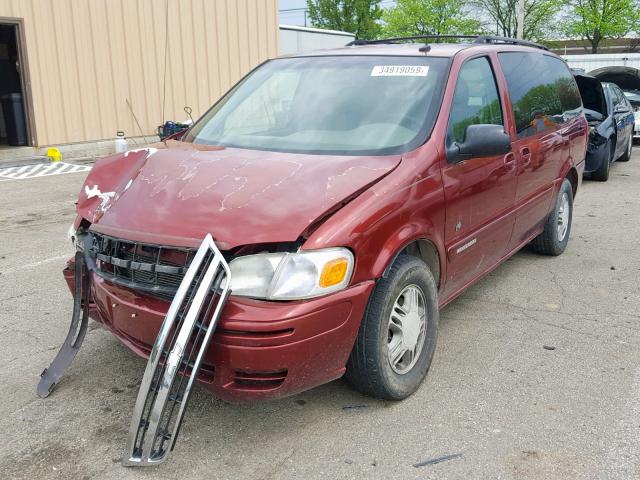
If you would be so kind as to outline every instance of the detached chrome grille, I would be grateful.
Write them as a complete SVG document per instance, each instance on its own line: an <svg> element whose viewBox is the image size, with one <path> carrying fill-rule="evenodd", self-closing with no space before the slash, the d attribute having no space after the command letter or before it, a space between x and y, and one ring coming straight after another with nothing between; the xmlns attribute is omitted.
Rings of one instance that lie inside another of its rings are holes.
<svg viewBox="0 0 640 480"><path fill-rule="evenodd" d="M227 263L209 234L195 254L173 299L151 352L138 394L129 432L129 437L124 464L131 466L153 465L164 461L175 445L190 393L211 337L230 292L230 271Z"/></svg>
<svg viewBox="0 0 640 480"><path fill-rule="evenodd" d="M95 273L109 281L162 299L171 300L174 296L195 254L196 249L163 246L125 240L97 233L89 233L91 239L87 253L95 263Z"/></svg>

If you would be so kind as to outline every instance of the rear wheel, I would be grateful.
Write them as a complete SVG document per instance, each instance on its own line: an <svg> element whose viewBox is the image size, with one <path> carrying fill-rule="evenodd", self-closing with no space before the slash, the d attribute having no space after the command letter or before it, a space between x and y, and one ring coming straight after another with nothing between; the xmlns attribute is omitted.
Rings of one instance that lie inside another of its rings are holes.
<svg viewBox="0 0 640 480"><path fill-rule="evenodd" d="M543 232L530 243L534 251L547 255L556 256L561 254L565 250L569 239L572 221L573 201L573 192L571 184L565 177L559 192L555 207L546 220Z"/></svg>
<svg viewBox="0 0 640 480"><path fill-rule="evenodd" d="M611 162L613 161L613 157L615 150L615 148L613 143L610 139L607 143L607 155L602 160L602 162L598 169L591 173L591 179L598 181L604 182L608 180Z"/></svg>
<svg viewBox="0 0 640 480"><path fill-rule="evenodd" d="M630 136L628 144L624 154L617 160L622 162L626 162L630 160L633 146L633 136Z"/></svg>
<svg viewBox="0 0 640 480"><path fill-rule="evenodd" d="M356 389L363 393L379 398L391 400L402 400L415 392L427 374L435 349L439 318L436 283L426 264L419 259L408 255L400 255L394 263L387 277L379 280L372 294L347 366L346 379Z"/></svg>

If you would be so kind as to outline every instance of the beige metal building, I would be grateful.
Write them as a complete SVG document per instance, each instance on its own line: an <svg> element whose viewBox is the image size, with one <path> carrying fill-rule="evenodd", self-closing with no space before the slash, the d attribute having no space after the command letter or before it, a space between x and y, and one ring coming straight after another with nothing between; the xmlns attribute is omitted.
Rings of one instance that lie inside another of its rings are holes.
<svg viewBox="0 0 640 480"><path fill-rule="evenodd" d="M21 93L25 108L28 143L36 147L115 138L116 131L124 131L128 137L155 133L157 126L165 119L185 120L183 107L192 106L194 119L201 114L246 72L262 61L278 55L278 0L0 0L0 80L0 94ZM165 85L165 45L166 49L166 90ZM138 128L133 113L140 123Z"/></svg>

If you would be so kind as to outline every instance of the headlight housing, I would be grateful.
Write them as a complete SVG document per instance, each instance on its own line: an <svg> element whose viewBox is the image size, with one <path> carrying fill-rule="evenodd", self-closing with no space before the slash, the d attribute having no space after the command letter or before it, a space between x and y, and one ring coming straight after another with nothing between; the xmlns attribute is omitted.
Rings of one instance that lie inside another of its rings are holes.
<svg viewBox="0 0 640 480"><path fill-rule="evenodd" d="M230 263L231 276L232 295L271 300L294 300L307 299L332 293L346 288L350 281L354 265L354 257L350 250L343 248L330 248L321 250L301 251L294 253L270 253L250 255L238 257Z"/></svg>

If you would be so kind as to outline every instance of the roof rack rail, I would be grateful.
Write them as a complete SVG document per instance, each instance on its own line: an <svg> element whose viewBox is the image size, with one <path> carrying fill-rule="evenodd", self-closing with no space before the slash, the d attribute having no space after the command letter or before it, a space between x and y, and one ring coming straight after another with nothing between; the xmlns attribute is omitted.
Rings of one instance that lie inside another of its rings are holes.
<svg viewBox="0 0 640 480"><path fill-rule="evenodd" d="M350 42L345 46L371 45L380 44L389 44L400 43L413 40L443 40L456 39L471 40L476 44L501 44L499 43L527 46L546 50L550 50L543 45L533 42L506 37L490 35L434 35L426 35L399 37L371 40L361 40L357 39ZM428 48L422 47L421 50L428 51Z"/></svg>
<svg viewBox="0 0 640 480"><path fill-rule="evenodd" d="M366 45L377 44L385 44L400 43L412 40L428 40L432 39L436 40L441 39L476 39L478 35L440 35L433 34L429 35L424 35L400 37L395 37L382 39L368 40L364 40L356 39L345 45L348 46Z"/></svg>
<svg viewBox="0 0 640 480"><path fill-rule="evenodd" d="M497 36L491 35L480 35L475 38L474 43L490 43L492 44L503 43L526 46L545 50L549 50L549 48L541 44L534 42L523 40L506 37Z"/></svg>

